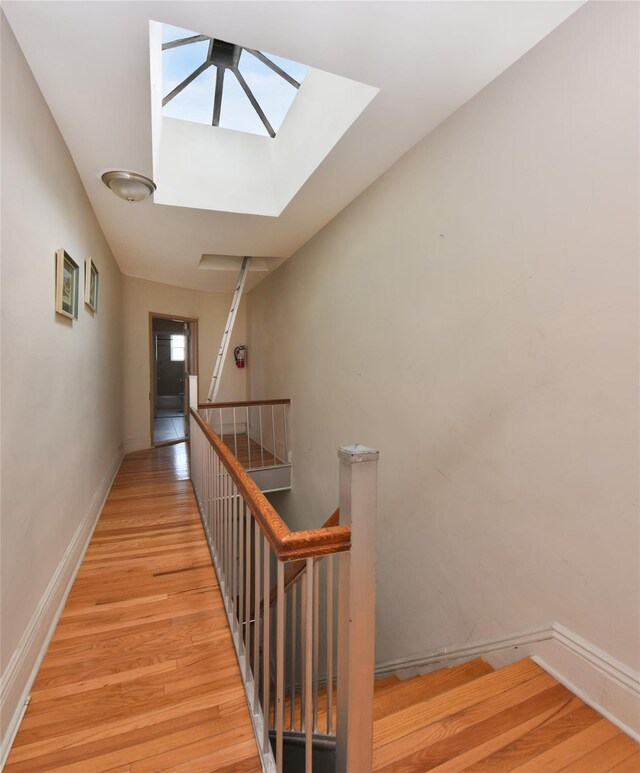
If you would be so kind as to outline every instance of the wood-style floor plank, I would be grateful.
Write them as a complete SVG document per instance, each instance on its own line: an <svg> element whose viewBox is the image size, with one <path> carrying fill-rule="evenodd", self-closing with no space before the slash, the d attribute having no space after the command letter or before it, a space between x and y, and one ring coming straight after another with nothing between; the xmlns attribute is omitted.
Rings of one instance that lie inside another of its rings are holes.
<svg viewBox="0 0 640 773"><path fill-rule="evenodd" d="M276 457L265 448L261 447L254 439L249 440L246 434L224 434L221 438L245 469L259 468L283 464L285 463Z"/></svg>
<svg viewBox="0 0 640 773"><path fill-rule="evenodd" d="M376 690L374 709L374 719L379 720L395 712L399 704L406 707L422 702L456 687L466 684L479 677L493 672L493 668L487 663L481 659L476 659L451 668L444 668L430 674L415 677L391 686L384 691Z"/></svg>
<svg viewBox="0 0 640 773"><path fill-rule="evenodd" d="M469 770L478 773L507 773L527 759L534 758L551 747L575 735L599 720L599 715L576 697L562 710L553 713L527 732L518 734L515 738L506 739L506 743L487 750L486 754L481 755L475 763L469 766Z"/></svg>
<svg viewBox="0 0 640 773"><path fill-rule="evenodd" d="M640 770L640 751L638 751L622 762L611 768L611 773L638 773Z"/></svg>
<svg viewBox="0 0 640 773"><path fill-rule="evenodd" d="M261 771L261 767L231 636L188 475L187 452L183 443L128 455L123 461L35 682L30 703L6 764L7 773L54 771L85 773L115 773L170 770L214 770Z"/></svg>
<svg viewBox="0 0 640 773"><path fill-rule="evenodd" d="M458 712L495 695L499 695L510 687L515 687L534 679L543 677L544 673L540 667L530 661L521 661L470 683L460 686L427 701L405 708L374 722L374 751L380 747L416 733L447 717L452 713Z"/></svg>
<svg viewBox="0 0 640 773"><path fill-rule="evenodd" d="M637 744L629 737L619 732L616 736L587 755L578 759L563 769L567 773L582 773L587 767L590 773L608 773L613 767L631 757L637 750Z"/></svg>
<svg viewBox="0 0 640 773"><path fill-rule="evenodd" d="M429 771L456 773L463 770L475 773L539 773L564 771L568 773L603 773L614 770L618 773L640 773L640 748L638 744L574 695L541 668L528 659L491 673L479 673L458 685L452 679L452 670L447 669L403 682L389 684L374 693L374 771L381 773L422 773ZM444 692L440 690L444 680L450 680Z"/></svg>
<svg viewBox="0 0 640 773"><path fill-rule="evenodd" d="M527 736L555 718L572 712L580 702L576 697L559 706L555 705L523 722L512 726L493 735L484 742L474 746L434 768L439 773L454 773L462 769L466 771L486 770L490 771L494 768L483 766L484 761L496 751L502 749L516 740Z"/></svg>
<svg viewBox="0 0 640 773"><path fill-rule="evenodd" d="M513 769L519 773L544 773L548 771L557 771L562 770L570 764L582 758L584 765L584 770L589 770L588 755L602 745L621 733L619 729L605 719L600 719L599 721L579 733L552 747L544 753L533 758Z"/></svg>

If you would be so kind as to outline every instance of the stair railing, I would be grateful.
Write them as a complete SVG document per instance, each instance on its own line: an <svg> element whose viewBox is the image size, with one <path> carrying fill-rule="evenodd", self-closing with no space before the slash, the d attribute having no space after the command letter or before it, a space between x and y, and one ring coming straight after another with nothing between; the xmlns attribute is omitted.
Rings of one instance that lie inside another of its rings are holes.
<svg viewBox="0 0 640 773"><path fill-rule="evenodd" d="M288 415L291 399L271 399L273 400L205 403L198 404L199 413L210 425L247 469L259 469L289 464Z"/></svg>
<svg viewBox="0 0 640 773"><path fill-rule="evenodd" d="M191 477L229 621L264 770L285 771L285 741L301 744L304 764L296 762L289 768L312 773L316 751L335 742L336 772L371 770L372 758L374 642L375 626L375 544L377 451L359 445L340 449L340 524L302 531L291 531L197 408L197 378L190 377ZM335 724L333 720L333 703L337 704ZM275 574L275 597L272 592L272 578Z"/></svg>

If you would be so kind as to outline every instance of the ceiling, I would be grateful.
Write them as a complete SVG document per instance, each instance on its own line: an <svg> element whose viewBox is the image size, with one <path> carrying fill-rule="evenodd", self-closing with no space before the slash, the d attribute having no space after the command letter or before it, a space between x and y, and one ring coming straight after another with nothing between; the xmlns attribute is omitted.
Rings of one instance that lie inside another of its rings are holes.
<svg viewBox="0 0 640 773"><path fill-rule="evenodd" d="M397 1L287 2L127 1L28 2L5 0L2 6L71 153L97 217L123 273L178 286L211 291L232 290L237 276L236 271L198 269L202 254L266 256L269 271L291 255L409 149L576 10L583 1L567 2L409 2ZM149 40L149 21L168 23L305 63L312 67L377 87L381 90L278 217L239 214L154 204L152 199L134 205L117 198L99 181L102 171L121 168L152 176ZM250 290L268 271L251 271L247 285Z"/></svg>

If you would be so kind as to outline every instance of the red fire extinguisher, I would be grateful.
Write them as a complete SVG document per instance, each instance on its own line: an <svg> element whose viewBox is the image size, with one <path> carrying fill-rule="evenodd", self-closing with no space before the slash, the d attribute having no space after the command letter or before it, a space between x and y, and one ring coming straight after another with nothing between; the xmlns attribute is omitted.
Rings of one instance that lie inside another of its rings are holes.
<svg viewBox="0 0 640 773"><path fill-rule="evenodd" d="M243 344L242 346L238 346L234 349L234 353L235 363L237 368L244 368L246 359L246 348Z"/></svg>

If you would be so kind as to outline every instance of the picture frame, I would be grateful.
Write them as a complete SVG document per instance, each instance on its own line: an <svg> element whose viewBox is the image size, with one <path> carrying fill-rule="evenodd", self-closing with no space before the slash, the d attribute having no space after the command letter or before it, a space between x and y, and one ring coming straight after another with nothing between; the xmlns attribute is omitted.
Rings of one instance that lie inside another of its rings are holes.
<svg viewBox="0 0 640 773"><path fill-rule="evenodd" d="M68 254L62 247L56 251L56 300L55 309L58 314L73 319L78 319L79 266Z"/></svg>
<svg viewBox="0 0 640 773"><path fill-rule="evenodd" d="M90 257L85 263L85 295L84 302L95 314L98 310L99 286L99 272L95 263Z"/></svg>

